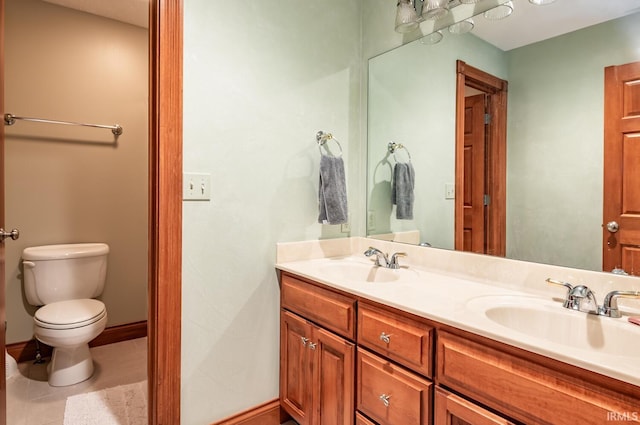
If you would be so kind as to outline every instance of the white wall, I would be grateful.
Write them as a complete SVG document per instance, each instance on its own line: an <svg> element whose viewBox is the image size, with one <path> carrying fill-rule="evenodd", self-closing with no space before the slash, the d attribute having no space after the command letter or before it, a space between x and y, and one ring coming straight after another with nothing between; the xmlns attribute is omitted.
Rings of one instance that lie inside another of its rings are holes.
<svg viewBox="0 0 640 425"><path fill-rule="evenodd" d="M184 171L211 173L211 202L184 202L183 227L182 424L206 424L278 397L279 285L274 267L276 242L348 236L338 227L317 224L317 196L319 153L314 134L319 130L333 133L342 145L346 164L349 205L354 235L364 234L364 152L360 129L361 91L360 0L330 0L310 2L263 0L256 2L234 2L187 0L185 4L184 77Z"/></svg>

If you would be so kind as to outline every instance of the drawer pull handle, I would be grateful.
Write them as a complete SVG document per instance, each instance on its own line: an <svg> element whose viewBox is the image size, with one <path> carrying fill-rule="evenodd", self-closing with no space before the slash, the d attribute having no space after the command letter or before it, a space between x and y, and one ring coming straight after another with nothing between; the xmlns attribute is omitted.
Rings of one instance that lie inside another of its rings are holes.
<svg viewBox="0 0 640 425"><path fill-rule="evenodd" d="M390 397L392 396L385 394L383 394L379 396L379 398L385 406L385 407L389 407L390 403Z"/></svg>
<svg viewBox="0 0 640 425"><path fill-rule="evenodd" d="M302 345L306 347L307 343L308 343L309 339L304 337L301 337L301 339Z"/></svg>
<svg viewBox="0 0 640 425"><path fill-rule="evenodd" d="M379 337L380 340L387 344L391 343L390 342L390 339L391 335L384 332L383 331Z"/></svg>
<svg viewBox="0 0 640 425"><path fill-rule="evenodd" d="M314 343L310 342L309 341L308 346L311 350L315 350L317 345L317 343Z"/></svg>

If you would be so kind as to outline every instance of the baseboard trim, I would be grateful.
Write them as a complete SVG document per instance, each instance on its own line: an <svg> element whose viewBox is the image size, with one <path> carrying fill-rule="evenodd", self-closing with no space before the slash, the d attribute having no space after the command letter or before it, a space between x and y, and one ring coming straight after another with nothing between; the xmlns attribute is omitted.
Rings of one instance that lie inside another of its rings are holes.
<svg viewBox="0 0 640 425"><path fill-rule="evenodd" d="M94 347L143 337L147 336L147 320L138 322L106 328L100 335L90 342L89 346ZM36 356L36 344L34 339L28 341L9 344L6 346L7 352L19 362L33 361ZM40 343L40 350L42 358L50 357L52 350L50 346Z"/></svg>
<svg viewBox="0 0 640 425"><path fill-rule="evenodd" d="M279 425L290 419L289 415L281 409L280 403L279 399L275 399L235 415L214 423L210 425Z"/></svg>

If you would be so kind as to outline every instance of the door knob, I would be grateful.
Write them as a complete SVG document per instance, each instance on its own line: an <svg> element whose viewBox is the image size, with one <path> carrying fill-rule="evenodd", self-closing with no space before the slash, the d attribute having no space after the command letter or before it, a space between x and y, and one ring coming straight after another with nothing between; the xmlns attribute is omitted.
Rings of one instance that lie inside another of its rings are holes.
<svg viewBox="0 0 640 425"><path fill-rule="evenodd" d="M616 233L619 229L619 224L615 221L609 221L606 226L608 231L612 233Z"/></svg>
<svg viewBox="0 0 640 425"><path fill-rule="evenodd" d="M3 242L6 238L10 238L13 240L17 240L19 237L20 232L16 229L12 229L12 230L8 232L6 231L2 228L0 228L0 242Z"/></svg>

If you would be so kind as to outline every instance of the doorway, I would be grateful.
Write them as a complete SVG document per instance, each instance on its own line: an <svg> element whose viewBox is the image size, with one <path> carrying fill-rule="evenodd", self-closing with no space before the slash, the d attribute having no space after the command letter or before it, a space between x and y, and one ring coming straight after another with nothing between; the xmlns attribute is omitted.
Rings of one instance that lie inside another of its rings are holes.
<svg viewBox="0 0 640 425"><path fill-rule="evenodd" d="M504 257L506 250L506 130L507 82L458 60L457 64L456 107L455 225L455 249L459 250Z"/></svg>
<svg viewBox="0 0 640 425"><path fill-rule="evenodd" d="M180 423L180 353L182 222L182 56L183 49L182 36L183 9L182 2L170 0L150 0L149 38L149 157L148 305L148 399L149 425ZM5 406L6 398L5 362L3 357L0 363L2 376L0 380L0 425L6 424ZM5 311L4 288L4 273L0 273L0 321L4 324ZM4 0L0 0L0 42L4 37ZM4 52L0 47L0 84L4 85ZM4 327L0 339L0 350L5 351ZM4 248L0 246L0 266L4 266ZM0 133L0 148L3 152L4 133L4 129ZM4 204L4 190L0 189L0 207ZM0 188L4 188L4 175L0 174ZM6 226L2 219L0 225ZM0 158L4 161L3 153Z"/></svg>

